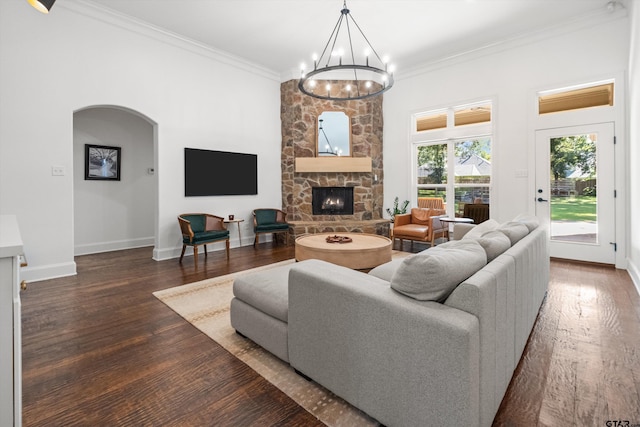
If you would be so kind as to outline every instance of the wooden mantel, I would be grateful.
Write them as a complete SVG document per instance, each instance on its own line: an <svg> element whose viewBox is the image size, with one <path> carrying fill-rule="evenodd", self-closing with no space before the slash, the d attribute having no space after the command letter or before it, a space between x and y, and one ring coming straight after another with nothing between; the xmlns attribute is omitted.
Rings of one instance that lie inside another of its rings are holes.
<svg viewBox="0 0 640 427"><path fill-rule="evenodd" d="M299 157L295 159L295 172L372 172L372 161L371 157Z"/></svg>

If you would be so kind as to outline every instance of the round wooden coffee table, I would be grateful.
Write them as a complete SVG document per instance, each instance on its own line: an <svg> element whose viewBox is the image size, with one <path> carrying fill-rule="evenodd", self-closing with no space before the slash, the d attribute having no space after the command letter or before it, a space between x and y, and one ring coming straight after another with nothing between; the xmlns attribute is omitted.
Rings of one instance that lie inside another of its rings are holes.
<svg viewBox="0 0 640 427"><path fill-rule="evenodd" d="M371 269L386 262L391 261L392 243L389 238L374 234L356 233L320 233L298 237L295 241L295 257L298 262L308 259L319 259L353 269L362 270ZM326 242L327 237L336 235L349 238L353 241L346 243L330 243Z"/></svg>

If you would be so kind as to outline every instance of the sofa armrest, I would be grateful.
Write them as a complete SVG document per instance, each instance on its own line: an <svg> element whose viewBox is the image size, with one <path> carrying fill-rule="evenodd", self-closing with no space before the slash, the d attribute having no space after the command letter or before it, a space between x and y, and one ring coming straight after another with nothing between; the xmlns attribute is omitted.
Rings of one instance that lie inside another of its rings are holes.
<svg viewBox="0 0 640 427"><path fill-rule="evenodd" d="M479 327L477 318L466 312L434 302L413 300L392 290L386 281L352 270L317 260L308 260L299 263L289 271L288 355L292 366L386 425L421 425L427 420L434 425L477 425L479 416Z"/></svg>

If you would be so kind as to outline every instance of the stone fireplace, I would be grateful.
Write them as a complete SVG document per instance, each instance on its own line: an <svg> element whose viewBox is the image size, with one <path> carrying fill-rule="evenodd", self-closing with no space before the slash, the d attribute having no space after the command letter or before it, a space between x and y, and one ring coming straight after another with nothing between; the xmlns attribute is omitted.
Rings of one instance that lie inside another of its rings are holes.
<svg viewBox="0 0 640 427"><path fill-rule="evenodd" d="M321 100L302 94L297 87L298 81L294 79L281 84L282 168L282 207L292 228L292 237L305 233L355 231L388 235L389 221L383 218L383 170L382 141L383 135L382 96L362 100L340 101ZM351 147L353 160L371 164L367 170L344 168L338 171L330 170L296 171L296 159L313 160L316 156L317 133L317 117L325 111L343 111L351 120ZM347 212L314 212L313 199L313 189L319 187L348 187L352 192L352 210Z"/></svg>
<svg viewBox="0 0 640 427"><path fill-rule="evenodd" d="M313 215L353 215L353 187L312 187L312 211Z"/></svg>

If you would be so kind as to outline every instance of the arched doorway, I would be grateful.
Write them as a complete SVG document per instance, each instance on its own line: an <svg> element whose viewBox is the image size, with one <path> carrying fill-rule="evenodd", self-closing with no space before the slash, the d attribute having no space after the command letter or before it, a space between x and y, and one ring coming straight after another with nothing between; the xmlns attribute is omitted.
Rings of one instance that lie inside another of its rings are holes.
<svg viewBox="0 0 640 427"><path fill-rule="evenodd" d="M74 255L81 255L155 245L157 232L157 189L156 164L157 140L156 123L139 112L119 106L99 105L76 110L73 115ZM101 147L114 154L119 153L109 162L117 162L119 174L114 173L101 178L87 172L87 168L95 161L94 155Z"/></svg>

